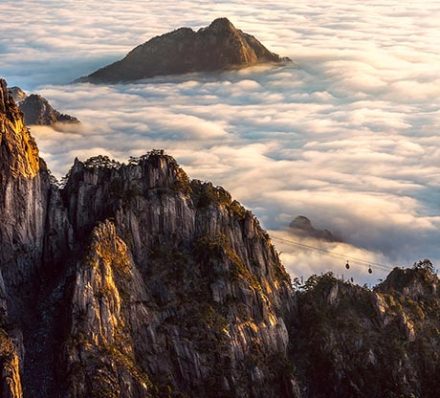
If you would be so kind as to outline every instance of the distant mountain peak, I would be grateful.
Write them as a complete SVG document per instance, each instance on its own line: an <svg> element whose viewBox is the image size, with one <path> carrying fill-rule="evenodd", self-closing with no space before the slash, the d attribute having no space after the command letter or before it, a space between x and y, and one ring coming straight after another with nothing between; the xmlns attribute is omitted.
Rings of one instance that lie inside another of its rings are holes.
<svg viewBox="0 0 440 398"><path fill-rule="evenodd" d="M21 111L23 112L26 125L53 125L57 123L79 123L78 119L69 115L61 113L52 107L46 98L38 94L32 94L28 95L19 87L15 86L8 89L10 95L18 105Z"/></svg>
<svg viewBox="0 0 440 398"><path fill-rule="evenodd" d="M342 239L332 232L327 229L319 229L314 227L310 219L304 216L298 216L290 223L289 228L292 233L299 236L304 237L308 237L312 238L326 241L331 242L342 242Z"/></svg>
<svg viewBox="0 0 440 398"><path fill-rule="evenodd" d="M20 103L20 108L24 114L26 124L31 125L53 125L57 123L79 123L78 119L69 115L63 114L59 112L51 106L47 99L37 94L31 94Z"/></svg>
<svg viewBox="0 0 440 398"><path fill-rule="evenodd" d="M132 81L162 75L182 74L196 72L216 71L247 67L255 64L268 63L280 64L291 61L287 58L283 58L267 49L262 43L253 36L238 29L226 18L217 18L208 26L200 29L196 32L189 28L181 28L153 38L129 52L125 58L110 65L104 67L86 77L79 79L80 82L104 83L113 83L123 81Z"/></svg>

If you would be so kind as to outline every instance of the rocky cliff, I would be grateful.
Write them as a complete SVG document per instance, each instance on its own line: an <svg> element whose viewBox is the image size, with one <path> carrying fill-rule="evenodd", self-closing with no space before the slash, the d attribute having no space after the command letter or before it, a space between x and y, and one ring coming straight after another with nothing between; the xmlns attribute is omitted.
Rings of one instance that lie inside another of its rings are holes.
<svg viewBox="0 0 440 398"><path fill-rule="evenodd" d="M336 280L330 275L312 278L295 291L268 236L254 216L222 189L197 180L190 180L173 158L155 150L124 165L102 156L75 162L61 188L53 181L24 123L22 115L1 80L0 87L0 239L0 392L7 398L90 397L289 397L293 398L350 397L437 397L438 385L440 329L438 279L429 267L420 266L410 270L396 269L374 291Z"/></svg>
<svg viewBox="0 0 440 398"><path fill-rule="evenodd" d="M216 396L279 396L284 388L289 388L291 375L283 368L289 339L284 316L288 316L292 291L289 280L267 236L251 214L231 199L228 193L209 184L190 180L171 157L154 152L127 165L120 165L105 158L94 158L84 163L76 161L63 192L66 208L78 240L83 236L91 236L85 256L79 264L72 296L69 338L75 343L67 346L67 374L71 375L72 396L85 396L76 391L79 384L87 394L114 391L116 396L134 397L167 393L206 396L216 391ZM91 380L90 365L106 375L105 379ZM69 370L71 366L78 370L78 375Z"/></svg>
<svg viewBox="0 0 440 398"><path fill-rule="evenodd" d="M385 281L372 290L335 279L331 274L311 278L304 290L297 295L298 312L293 323L291 358L301 373L305 396L319 398L330 397L436 397L440 388L440 382L437 376L440 369L440 332L438 277L429 268L417 267L413 269L394 268Z"/></svg>
<svg viewBox="0 0 440 398"><path fill-rule="evenodd" d="M64 123L73 124L79 123L78 119L69 115L61 113L52 107L46 99L40 95L36 94L32 94L28 96L25 92L18 87L13 87L8 90L10 94L24 115L24 120L26 125L55 125L58 123Z"/></svg>
<svg viewBox="0 0 440 398"><path fill-rule="evenodd" d="M142 79L160 75L182 74L192 72L212 71L236 68L241 68L261 63L279 63L288 62L289 58L282 58L266 49L255 37L239 30L226 18L220 18L213 21L208 27L200 29L196 32L189 28L181 28L174 31L154 38L132 50L125 58L110 65L104 67L86 77L79 79L83 82L102 83L112 83Z"/></svg>
<svg viewBox="0 0 440 398"><path fill-rule="evenodd" d="M24 124L22 114L9 94L5 82L0 79L0 245L0 291L1 303L0 326L0 353L1 377L0 386L3 397L20 397L22 389L20 379L22 367L18 353L23 351L22 338L14 338L15 335L21 336L21 329L16 330L14 324L24 325L30 297L35 293L38 270L42 265L42 261L47 210L47 202L51 188L49 177L45 164L38 156L38 150L34 141Z"/></svg>

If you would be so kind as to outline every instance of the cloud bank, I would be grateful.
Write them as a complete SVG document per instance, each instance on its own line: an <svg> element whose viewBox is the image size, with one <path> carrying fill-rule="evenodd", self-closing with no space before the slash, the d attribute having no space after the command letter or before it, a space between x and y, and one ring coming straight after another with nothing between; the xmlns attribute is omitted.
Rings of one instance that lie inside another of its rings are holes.
<svg viewBox="0 0 440 398"><path fill-rule="evenodd" d="M191 176L222 185L256 214L273 234L283 236L290 221L299 214L309 217L316 226L337 231L347 244L316 243L335 253L383 263L408 265L420 258L429 257L438 263L440 259L440 135L440 50L437 37L440 8L436 3L406 4L393 0L368 3L349 0L332 4L323 1L305 2L221 1L217 2L97 1L21 1L20 6L8 0L0 4L4 22L0 27L0 70L10 82L41 93L58 109L78 117L84 124L78 129L58 131L45 127L32 127L42 153L52 170L59 176L65 173L75 157L85 158L97 154L105 154L123 160L155 148L164 148L177 159ZM253 34L271 49L294 60L295 64L280 68L258 67L235 72L154 79L138 84L108 86L62 85L124 55L129 49L153 36L181 26L201 27L217 16L227 16L240 28ZM274 242L283 253L282 257L293 276L331 270L341 275L345 262L324 254ZM353 271L357 281L370 281L360 265ZM373 278L383 277L384 272L378 269Z"/></svg>

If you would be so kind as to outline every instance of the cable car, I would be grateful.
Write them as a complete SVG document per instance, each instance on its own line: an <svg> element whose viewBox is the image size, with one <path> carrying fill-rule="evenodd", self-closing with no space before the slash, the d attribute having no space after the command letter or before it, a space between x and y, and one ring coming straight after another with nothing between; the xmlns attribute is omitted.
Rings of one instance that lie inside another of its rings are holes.
<svg viewBox="0 0 440 398"><path fill-rule="evenodd" d="M347 262L345 266L345 267L347 270L350 269L349 261L347 259Z"/></svg>
<svg viewBox="0 0 440 398"><path fill-rule="evenodd" d="M371 273L373 272L371 266L369 266L368 271L369 274L373 274Z"/></svg>

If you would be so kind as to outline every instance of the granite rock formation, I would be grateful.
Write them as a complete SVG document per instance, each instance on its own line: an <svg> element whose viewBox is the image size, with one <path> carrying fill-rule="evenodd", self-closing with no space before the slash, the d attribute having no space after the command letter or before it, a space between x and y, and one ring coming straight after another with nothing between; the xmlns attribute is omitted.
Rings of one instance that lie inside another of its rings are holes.
<svg viewBox="0 0 440 398"><path fill-rule="evenodd" d="M262 63L282 63L289 62L289 58L282 58L266 49L255 37L239 30L226 18L215 19L208 27L194 31L189 28L181 28L169 33L155 37L143 44L135 48L123 59L100 69L86 77L78 80L82 82L101 83L113 83L143 79L161 75L168 75L233 69L240 68Z"/></svg>

